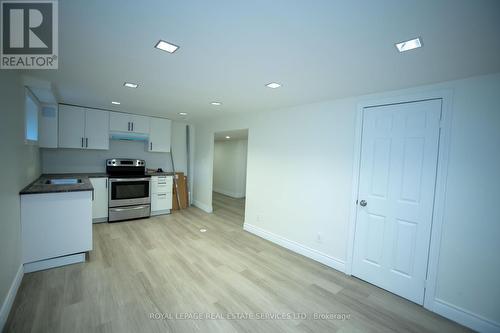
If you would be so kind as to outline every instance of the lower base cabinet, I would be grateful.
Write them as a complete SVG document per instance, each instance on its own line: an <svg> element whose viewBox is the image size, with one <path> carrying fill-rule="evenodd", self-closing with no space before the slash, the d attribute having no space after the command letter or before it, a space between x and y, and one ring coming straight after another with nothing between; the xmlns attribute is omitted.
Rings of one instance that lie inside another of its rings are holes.
<svg viewBox="0 0 500 333"><path fill-rule="evenodd" d="M28 266L27 271L40 270L75 262L74 256L92 250L92 225L91 221L92 207L92 191L78 191L74 192L49 193L21 195L21 231L23 263Z"/></svg>
<svg viewBox="0 0 500 333"><path fill-rule="evenodd" d="M153 176L151 182L151 215L155 215L168 214L172 208L172 192L173 176Z"/></svg>
<svg viewBox="0 0 500 333"><path fill-rule="evenodd" d="M108 219L108 178L103 177L101 178L90 178L91 183L94 188L94 192L92 204L92 219L94 223L106 222Z"/></svg>

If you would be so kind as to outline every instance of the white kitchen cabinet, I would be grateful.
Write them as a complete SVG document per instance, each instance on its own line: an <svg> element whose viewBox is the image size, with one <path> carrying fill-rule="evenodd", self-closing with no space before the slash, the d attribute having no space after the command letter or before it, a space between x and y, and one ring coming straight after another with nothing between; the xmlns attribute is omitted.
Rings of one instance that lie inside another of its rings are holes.
<svg viewBox="0 0 500 333"><path fill-rule="evenodd" d="M24 268L26 272L44 269L85 260L84 252L92 250L92 218L91 191L78 191L76 192L63 192L21 195L21 227L22 253Z"/></svg>
<svg viewBox="0 0 500 333"><path fill-rule="evenodd" d="M149 117L117 112L110 112L110 124L109 129L113 132L128 132L142 134L149 134Z"/></svg>
<svg viewBox="0 0 500 333"><path fill-rule="evenodd" d="M59 123L58 146L61 148L77 148L84 149L85 127L85 109L78 107L66 105L59 105Z"/></svg>
<svg viewBox="0 0 500 333"><path fill-rule="evenodd" d="M128 114L116 112L110 112L110 120L109 127L110 131L126 132L130 131L131 128L130 123L130 115Z"/></svg>
<svg viewBox="0 0 500 333"><path fill-rule="evenodd" d="M85 127L86 149L92 149L109 150L109 112L99 110L87 109L85 112Z"/></svg>
<svg viewBox="0 0 500 333"><path fill-rule="evenodd" d="M155 215L168 214L172 208L172 194L173 176L153 176L151 180L151 215Z"/></svg>
<svg viewBox="0 0 500 333"><path fill-rule="evenodd" d="M92 218L94 223L106 222L108 218L108 178L104 177L99 178L90 178L91 183L94 188L94 192L92 204Z"/></svg>
<svg viewBox="0 0 500 333"><path fill-rule="evenodd" d="M109 149L109 112L107 111L88 109L75 106L59 105L59 127L58 144L59 148L95 149L100 149L105 150Z"/></svg>
<svg viewBox="0 0 500 333"><path fill-rule="evenodd" d="M150 130L150 117L137 115L131 115L130 120L131 118L132 128L132 132L137 133L148 134Z"/></svg>
<svg viewBox="0 0 500 333"><path fill-rule="evenodd" d="M167 119L150 117L149 122L150 120L150 128L148 150L150 152L170 152L171 140L171 121Z"/></svg>

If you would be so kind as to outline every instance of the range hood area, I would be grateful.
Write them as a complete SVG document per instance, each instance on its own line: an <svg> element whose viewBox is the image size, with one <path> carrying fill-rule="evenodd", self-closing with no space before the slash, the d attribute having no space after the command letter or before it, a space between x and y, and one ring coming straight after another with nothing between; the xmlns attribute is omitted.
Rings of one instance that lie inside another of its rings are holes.
<svg viewBox="0 0 500 333"><path fill-rule="evenodd" d="M149 140L149 136L146 134L141 133L121 132L110 132L110 138L111 140L132 141L143 141L145 142Z"/></svg>

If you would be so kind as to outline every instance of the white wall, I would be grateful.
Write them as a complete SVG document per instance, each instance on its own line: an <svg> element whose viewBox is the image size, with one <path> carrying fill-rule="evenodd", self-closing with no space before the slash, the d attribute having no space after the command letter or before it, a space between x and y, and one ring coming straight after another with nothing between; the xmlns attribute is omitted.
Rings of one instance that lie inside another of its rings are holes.
<svg viewBox="0 0 500 333"><path fill-rule="evenodd" d="M7 314L6 298L21 265L21 247L20 202L19 191L39 176L40 172L40 165L39 150L37 146L24 144L24 89L20 76L14 71L2 71L0 78L0 113L2 118L0 122L0 154L3 160L0 175L0 305L1 309L0 318L0 332Z"/></svg>
<svg viewBox="0 0 500 333"><path fill-rule="evenodd" d="M246 187L247 150L248 140L243 139L241 140L216 141L214 145L214 164L213 168L214 172L213 185L213 191L236 198L241 198L245 197Z"/></svg>
<svg viewBox="0 0 500 333"><path fill-rule="evenodd" d="M307 105L265 113L229 117L197 123L195 168L194 201L201 208L211 210L211 188L214 145L212 138L215 132L238 128L249 128L247 186L245 224L250 224L282 240L289 240L318 257L328 258L339 270L344 269L347 253L349 211L352 188L355 130L355 116L358 103L362 101L446 89L453 90L451 147L446 186L447 190L437 284L436 299L447 305L455 320L462 316L468 317L474 323L488 323L498 330L500 321L500 265L496 256L500 251L500 210L496 209L496 201L499 196L500 171L500 74L484 76L390 92ZM319 233L322 241L316 241Z"/></svg>

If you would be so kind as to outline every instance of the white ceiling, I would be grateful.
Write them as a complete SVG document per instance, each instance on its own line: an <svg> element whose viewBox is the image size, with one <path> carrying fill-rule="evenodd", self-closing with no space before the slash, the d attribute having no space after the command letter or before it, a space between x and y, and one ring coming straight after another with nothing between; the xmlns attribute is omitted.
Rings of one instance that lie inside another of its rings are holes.
<svg viewBox="0 0 500 333"><path fill-rule="evenodd" d="M120 0L59 0L59 70L28 71L28 75L52 82L60 102L180 119L177 112L189 112L187 119L218 116L240 112L254 112L343 97L382 91L500 71L500 0L421 0L417 1L383 0L376 1L294 0L211 1L175 0L128 1ZM394 43L422 35L424 48L401 54L396 51ZM160 38L180 46L176 53L171 54L152 48ZM139 83L138 90L122 87L124 80ZM264 86L272 80L283 84L282 88L270 89ZM211 106L210 101L223 101L222 107ZM111 105L112 100L122 102L120 106Z"/></svg>

